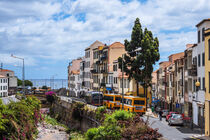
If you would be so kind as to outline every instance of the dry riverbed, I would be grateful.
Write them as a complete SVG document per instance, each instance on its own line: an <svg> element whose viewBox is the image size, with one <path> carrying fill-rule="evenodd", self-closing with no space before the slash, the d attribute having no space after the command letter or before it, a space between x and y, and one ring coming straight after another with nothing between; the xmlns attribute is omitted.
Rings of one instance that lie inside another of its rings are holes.
<svg viewBox="0 0 210 140"><path fill-rule="evenodd" d="M37 136L37 139L35 140L67 140L69 139L69 135L65 132L65 128L61 126L55 125L57 126L54 126L50 124L48 124L44 122L44 123L38 125L38 132L39 132Z"/></svg>

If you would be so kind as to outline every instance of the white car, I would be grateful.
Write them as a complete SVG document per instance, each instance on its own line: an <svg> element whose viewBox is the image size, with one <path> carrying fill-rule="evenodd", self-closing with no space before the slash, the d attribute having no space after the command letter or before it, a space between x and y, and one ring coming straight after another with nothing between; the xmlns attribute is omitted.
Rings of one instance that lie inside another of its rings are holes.
<svg viewBox="0 0 210 140"><path fill-rule="evenodd" d="M181 114L172 114L172 115L169 120L168 123L170 125L183 125L184 123L183 118Z"/></svg>

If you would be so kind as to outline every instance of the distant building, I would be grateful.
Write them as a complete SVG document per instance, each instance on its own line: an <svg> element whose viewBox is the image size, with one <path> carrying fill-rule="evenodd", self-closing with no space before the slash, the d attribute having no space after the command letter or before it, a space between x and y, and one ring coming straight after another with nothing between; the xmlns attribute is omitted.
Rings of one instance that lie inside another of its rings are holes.
<svg viewBox="0 0 210 140"><path fill-rule="evenodd" d="M100 46L104 46L104 44L103 43L99 41L95 41L95 42L85 49L84 67L84 90L89 91L93 91L97 90L99 86L102 81L97 81L100 83L95 83L96 78L94 74L92 73L97 73L101 71L102 70L96 68L96 61L99 62L98 59L99 59L99 55L98 51L94 51L97 50Z"/></svg>
<svg viewBox="0 0 210 140"><path fill-rule="evenodd" d="M17 78L14 73L15 72L10 70L4 69L0 69L0 75L2 75L6 77L8 82L8 95L12 95L16 93L17 85Z"/></svg>
<svg viewBox="0 0 210 140"><path fill-rule="evenodd" d="M6 76L0 75L0 97L7 97L8 95L8 78Z"/></svg>
<svg viewBox="0 0 210 140"><path fill-rule="evenodd" d="M77 58L79 59L71 60L73 61L69 64L68 69L68 84L69 92L69 96L73 96L77 97L79 93L81 88L80 75L80 63L82 62L82 58Z"/></svg>

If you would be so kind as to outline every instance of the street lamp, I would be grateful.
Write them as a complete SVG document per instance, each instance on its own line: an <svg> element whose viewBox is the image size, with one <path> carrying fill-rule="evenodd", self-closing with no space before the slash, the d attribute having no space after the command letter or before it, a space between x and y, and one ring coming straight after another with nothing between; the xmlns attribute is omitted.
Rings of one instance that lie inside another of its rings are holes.
<svg viewBox="0 0 210 140"><path fill-rule="evenodd" d="M198 80L195 84L197 92L198 90L198 89L200 86L200 82Z"/></svg>
<svg viewBox="0 0 210 140"><path fill-rule="evenodd" d="M200 86L200 82L198 81L195 83L197 96L196 97L196 102L198 99L198 91ZM202 136L202 128L203 118L201 118L201 121L200 130Z"/></svg>
<svg viewBox="0 0 210 140"><path fill-rule="evenodd" d="M19 57L15 56L12 54L11 53L11 57L22 60L23 61L22 74L22 82L23 94L25 98L25 72L24 68L25 70L24 65L24 58Z"/></svg>

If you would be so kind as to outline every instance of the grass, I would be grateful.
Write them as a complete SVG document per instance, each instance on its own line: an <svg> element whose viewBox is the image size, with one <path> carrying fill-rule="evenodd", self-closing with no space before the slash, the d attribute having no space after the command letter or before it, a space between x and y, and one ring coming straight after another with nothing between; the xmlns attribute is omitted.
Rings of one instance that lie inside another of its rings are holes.
<svg viewBox="0 0 210 140"><path fill-rule="evenodd" d="M74 131L70 132L70 135L69 140L85 140L85 139L84 135L77 131Z"/></svg>
<svg viewBox="0 0 210 140"><path fill-rule="evenodd" d="M69 128L65 125L60 123L55 119L49 116L50 115L46 115L41 117L44 117L44 121L48 124L51 124L53 126L59 126L64 127L67 132Z"/></svg>

